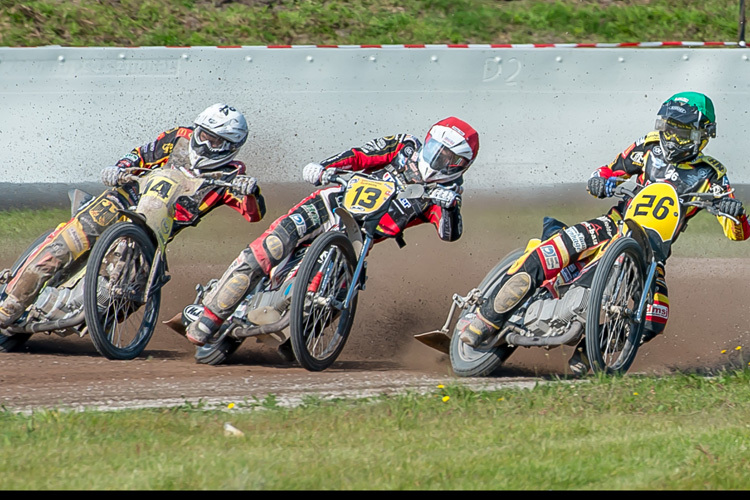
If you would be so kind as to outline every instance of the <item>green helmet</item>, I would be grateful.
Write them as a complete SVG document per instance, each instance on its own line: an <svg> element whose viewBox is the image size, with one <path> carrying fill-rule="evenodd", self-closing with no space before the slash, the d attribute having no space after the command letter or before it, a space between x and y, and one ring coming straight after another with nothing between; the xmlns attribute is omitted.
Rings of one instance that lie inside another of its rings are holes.
<svg viewBox="0 0 750 500"><path fill-rule="evenodd" d="M682 92L674 95L664 102L659 111L655 127L660 133L660 141L666 160L672 163L679 163L693 160L707 144L710 137L716 137L715 111L712 100L704 94L693 92Z"/></svg>

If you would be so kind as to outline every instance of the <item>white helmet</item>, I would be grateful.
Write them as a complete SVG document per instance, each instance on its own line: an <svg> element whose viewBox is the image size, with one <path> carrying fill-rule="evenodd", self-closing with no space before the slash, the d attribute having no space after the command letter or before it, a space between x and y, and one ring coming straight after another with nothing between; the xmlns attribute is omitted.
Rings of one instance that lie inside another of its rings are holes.
<svg viewBox="0 0 750 500"><path fill-rule="evenodd" d="M469 168L476 158L479 148L478 134L475 129L465 122L455 117L449 117L438 122L431 127L419 152L417 165L424 182L435 182L444 183L458 178Z"/></svg>
<svg viewBox="0 0 750 500"><path fill-rule="evenodd" d="M195 127L189 146L189 155L192 168L196 170L217 168L230 162L237 154L242 145L246 142L248 134L248 126L245 117L233 107L219 103L206 108L195 120Z"/></svg>

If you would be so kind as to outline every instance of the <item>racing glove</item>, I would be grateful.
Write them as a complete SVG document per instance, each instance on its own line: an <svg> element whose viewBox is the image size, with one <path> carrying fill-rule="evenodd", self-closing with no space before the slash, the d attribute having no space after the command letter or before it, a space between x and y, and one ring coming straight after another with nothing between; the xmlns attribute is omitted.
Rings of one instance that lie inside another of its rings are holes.
<svg viewBox="0 0 750 500"><path fill-rule="evenodd" d="M240 196L247 196L252 194L256 191L257 187L257 179L253 177L241 175L237 175L232 181L232 185L231 190L235 195Z"/></svg>
<svg viewBox="0 0 750 500"><path fill-rule="evenodd" d="M101 180L104 185L108 187L115 187L123 184L126 180L127 175L124 169L120 167L116 166L109 166L102 169L101 174Z"/></svg>
<svg viewBox="0 0 750 500"><path fill-rule="evenodd" d="M321 184L321 178L324 171L325 170L323 166L317 163L308 163L303 169L303 177L305 181L317 186Z"/></svg>
<svg viewBox="0 0 750 500"><path fill-rule="evenodd" d="M604 177L597 177L599 176L589 178L587 188L588 192L592 195L598 198L604 198L612 196L614 187L614 184L608 179Z"/></svg>
<svg viewBox="0 0 750 500"><path fill-rule="evenodd" d="M714 207L723 213L731 216L736 218L744 214L745 210L742 201L732 198L726 197L717 200L713 203Z"/></svg>
<svg viewBox="0 0 750 500"><path fill-rule="evenodd" d="M460 197L456 192L450 189L440 187L436 187L429 192L427 197L431 199L436 204L444 208L450 208L456 205Z"/></svg>

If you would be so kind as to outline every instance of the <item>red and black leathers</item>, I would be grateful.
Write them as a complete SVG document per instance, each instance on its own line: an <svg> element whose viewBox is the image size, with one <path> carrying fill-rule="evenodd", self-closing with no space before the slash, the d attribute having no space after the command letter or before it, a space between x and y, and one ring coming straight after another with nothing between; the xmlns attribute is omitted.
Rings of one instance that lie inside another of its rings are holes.
<svg viewBox="0 0 750 500"><path fill-rule="evenodd" d="M616 231L616 224L628 205L626 200L613 207L606 215L562 229L547 239L522 262L517 262L491 293L491 297L480 310L480 315L490 323L499 326L505 317L493 309L494 297L511 275L526 271L531 276L531 291L541 285L544 281L555 277L561 273L575 271L576 263L590 254L612 237ZM666 161L660 144L658 132L651 132L631 145L609 164L596 170L591 176L611 177L616 176L628 178L636 175L639 183L667 182L673 185L679 194L694 191L722 193L731 190L725 167L714 158L701 154L693 161L679 164L671 164ZM658 269L657 286L654 303L647 312L644 338L649 339L664 330L669 316L669 304L664 269ZM726 235L730 240L741 241L748 239L750 232L747 215L738 217L740 223L736 224L726 217L717 217ZM684 220L684 224L677 234L686 228L688 222L700 209L691 206Z"/></svg>
<svg viewBox="0 0 750 500"><path fill-rule="evenodd" d="M82 262L96 240L106 228L118 219L118 210L127 208L136 204L139 197L138 184L131 182L115 188L108 189L82 206L72 219L56 228L16 274L6 288L7 296L0 307L0 317L17 317L19 308L24 311L35 299L44 283L59 270L71 268ZM259 189L250 195L239 198L224 187L207 185L192 196L179 199L176 208L176 221L170 239L187 226L195 224L198 220L218 206L227 205L239 212L248 222L260 221L265 213L265 203ZM193 131L192 127L177 127L164 132L151 143L134 149L117 162L117 167L138 167L147 169L166 168L181 168L189 171L188 144ZM227 181L245 173L246 168L243 163L236 161L215 169L226 173L222 178Z"/></svg>
<svg viewBox="0 0 750 500"><path fill-rule="evenodd" d="M206 309L205 314L215 326L231 315L251 286L289 255L299 244L312 239L335 223L333 211L342 202L343 190L341 186L335 185L315 191L273 222L265 232L242 251L224 274L214 292L208 295L204 303ZM321 165L327 169L333 168L357 172L362 171L381 179L392 180L401 184L422 183L420 175L413 162L421 142L411 135L401 134L374 139L361 147L356 147L322 161ZM441 239L447 241L456 241L462 234L462 224L460 200L450 208L443 208L428 199L416 200L397 200L380 221L376 242L390 237L399 238L406 228L420 224L430 223L435 226ZM460 178L451 183L457 190L464 179Z"/></svg>

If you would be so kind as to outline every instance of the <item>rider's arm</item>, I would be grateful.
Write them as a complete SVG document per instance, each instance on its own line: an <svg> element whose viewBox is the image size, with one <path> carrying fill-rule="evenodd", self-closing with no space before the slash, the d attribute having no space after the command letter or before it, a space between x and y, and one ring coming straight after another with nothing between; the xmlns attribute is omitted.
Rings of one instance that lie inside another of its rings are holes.
<svg viewBox="0 0 750 500"><path fill-rule="evenodd" d="M721 225L724 233L727 238L733 241L744 241L750 239L750 224L746 213L736 218L739 222L739 225L727 217L717 216L717 220ZM722 191L731 191L731 186L729 180L725 174L717 183L721 190ZM728 198L735 198L734 193L729 193Z"/></svg>
<svg viewBox="0 0 750 500"><path fill-rule="evenodd" d="M256 184L251 193L245 196L238 196L233 193L231 189L223 188L222 203L238 211L248 222L255 222L259 221L265 216L266 210L265 201L261 191L260 187ZM233 179L235 175L246 175L246 167L244 163L240 161L234 161L226 166L236 168L236 173L231 175L230 179Z"/></svg>
<svg viewBox="0 0 750 500"><path fill-rule="evenodd" d="M618 177L629 178L634 175L640 175L643 171L646 154L655 143L658 143L658 133L650 133L632 144L614 158L614 160L607 165L601 166L592 173L592 177L605 177L603 178Z"/></svg>
<svg viewBox="0 0 750 500"><path fill-rule="evenodd" d="M178 139L182 138L189 140L192 133L192 129L183 127L177 127L161 133L154 141L145 145L134 148L131 152L122 157L115 165L122 168L129 168L131 167L151 169L163 166L169 158Z"/></svg>
<svg viewBox="0 0 750 500"><path fill-rule="evenodd" d="M450 208L443 208L436 204L431 204L424 214L428 220L436 229L441 240L452 242L458 240L462 234L462 218L460 209L461 205L460 200L456 205Z"/></svg>
<svg viewBox="0 0 750 500"><path fill-rule="evenodd" d="M354 172L374 168L379 168L391 162L402 149L408 145L417 149L420 144L418 139L408 134L400 134L393 136L388 136L371 140L361 147L355 147L321 161L320 165L327 169L332 168L354 171Z"/></svg>

